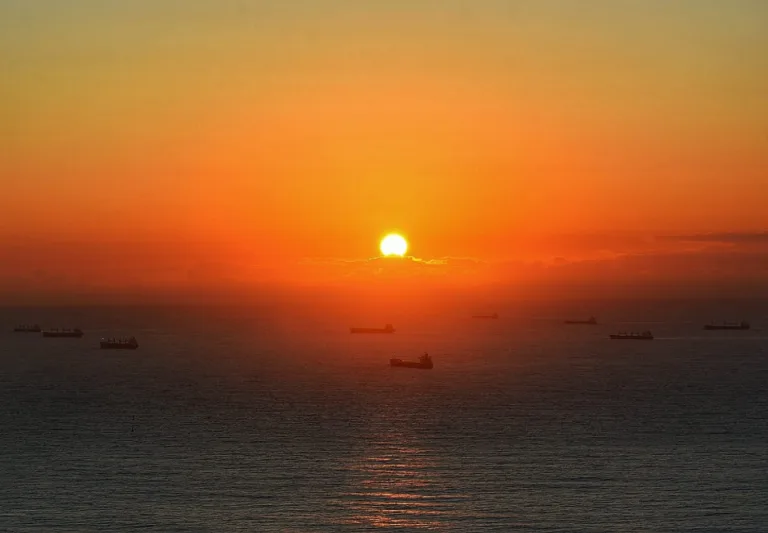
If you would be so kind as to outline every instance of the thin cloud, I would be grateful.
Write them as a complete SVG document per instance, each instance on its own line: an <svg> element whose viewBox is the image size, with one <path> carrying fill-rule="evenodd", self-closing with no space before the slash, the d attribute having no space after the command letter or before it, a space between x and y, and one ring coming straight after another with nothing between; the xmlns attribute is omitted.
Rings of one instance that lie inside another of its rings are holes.
<svg viewBox="0 0 768 533"><path fill-rule="evenodd" d="M478 259L470 258L443 257L433 258L421 258L413 256L399 257L379 257L355 259L335 258L307 258L299 262L300 268L305 271L306 275L312 278L330 281L355 280L398 280L419 279L423 280L462 279L482 272L487 264Z"/></svg>
<svg viewBox="0 0 768 533"><path fill-rule="evenodd" d="M768 244L768 232L742 232L740 233L735 232L731 233L719 233L701 234L681 235L661 236L657 238L662 241L685 242L718 243L725 244Z"/></svg>

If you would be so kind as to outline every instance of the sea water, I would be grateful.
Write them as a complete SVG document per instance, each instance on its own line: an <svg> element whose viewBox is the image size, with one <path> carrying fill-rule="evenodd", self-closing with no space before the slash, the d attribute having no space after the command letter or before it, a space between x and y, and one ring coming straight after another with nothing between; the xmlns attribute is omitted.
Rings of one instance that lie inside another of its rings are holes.
<svg viewBox="0 0 768 533"><path fill-rule="evenodd" d="M713 303L704 313L701 303L607 303L568 307L585 311L577 316L554 305L522 308L510 301L497 320L471 320L472 311L455 308L381 316L321 309L314 312L244 306L17 308L0 311L0 530L19 532L62 531L268 531L293 532L401 531L768 532L768 303L759 301L733 307L723 319L751 319L753 330L704 332L702 326L718 309ZM16 322L84 329L83 339L44 339L38 334L10 332ZM98 338L135 334L141 347L135 351L99 350ZM434 358L434 370L388 367L390 356L416 360L425 350ZM654 341L611 341L607 337L618 330L653 330ZM391 321L397 330L393 335L350 335L348 326L381 326ZM562 319L587 317L596 314L599 325L565 326Z"/></svg>

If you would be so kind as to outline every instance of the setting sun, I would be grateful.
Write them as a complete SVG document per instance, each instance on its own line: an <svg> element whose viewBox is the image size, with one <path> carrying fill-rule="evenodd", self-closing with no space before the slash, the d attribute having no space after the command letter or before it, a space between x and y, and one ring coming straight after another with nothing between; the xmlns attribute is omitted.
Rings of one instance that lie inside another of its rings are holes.
<svg viewBox="0 0 768 533"><path fill-rule="evenodd" d="M408 245L406 240L401 236L397 234L390 234L383 238L380 244L380 249L383 256L402 256L406 253Z"/></svg>

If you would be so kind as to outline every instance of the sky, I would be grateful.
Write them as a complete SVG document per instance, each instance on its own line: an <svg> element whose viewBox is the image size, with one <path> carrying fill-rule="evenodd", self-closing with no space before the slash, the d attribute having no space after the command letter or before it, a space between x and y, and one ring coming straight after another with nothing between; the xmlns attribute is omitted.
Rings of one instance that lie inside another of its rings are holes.
<svg viewBox="0 0 768 533"><path fill-rule="evenodd" d="M768 286L768 214L768 3L758 0L506 0L237 1L231 0L0 0L0 289L0 294L158 287L383 283L406 279L473 286L528 284L541 279L593 284L606 279L698 280L705 284L730 279ZM377 258L379 238L393 230L408 237L412 257L398 263Z"/></svg>

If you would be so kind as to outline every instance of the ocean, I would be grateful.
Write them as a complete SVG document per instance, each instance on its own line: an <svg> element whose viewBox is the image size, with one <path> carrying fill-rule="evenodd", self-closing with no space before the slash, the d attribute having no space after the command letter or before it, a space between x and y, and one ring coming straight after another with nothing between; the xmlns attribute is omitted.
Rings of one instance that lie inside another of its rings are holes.
<svg viewBox="0 0 768 533"><path fill-rule="evenodd" d="M768 301L737 302L662 301L505 304L486 309L445 306L396 308L313 306L22 307L0 308L0 530L16 532L176 531L339 532L372 531L720 532L768 532ZM46 339L37 334L10 332L15 324L83 328L83 339ZM135 334L141 347L135 351L99 350L99 338ZM390 356L416 360L426 350L434 357L434 370L388 367ZM751 320L750 331L703 331L703 323L712 320ZM652 329L654 341L610 341L610 332ZM349 326L380 327L391 321L397 330L393 335L350 335ZM595 326L565 326L562 320L593 315L601 322ZM497 311L499 320L472 320L474 311Z"/></svg>

